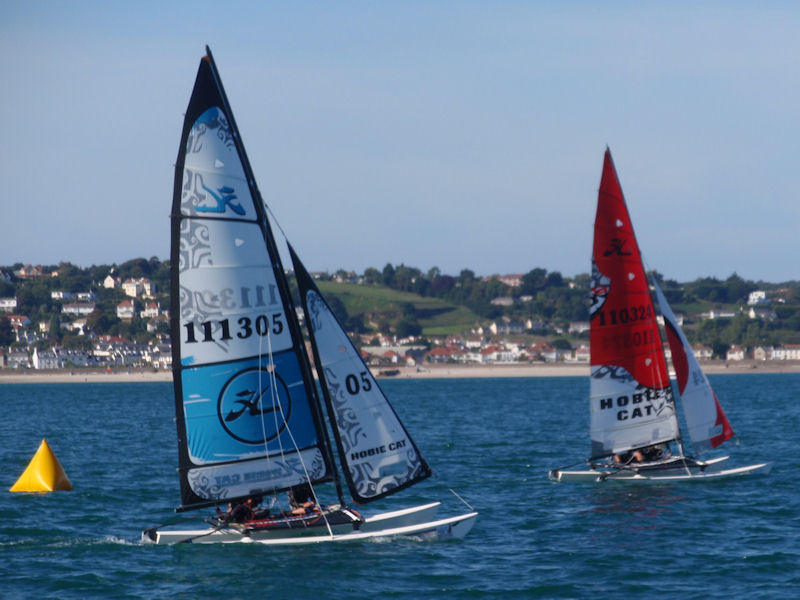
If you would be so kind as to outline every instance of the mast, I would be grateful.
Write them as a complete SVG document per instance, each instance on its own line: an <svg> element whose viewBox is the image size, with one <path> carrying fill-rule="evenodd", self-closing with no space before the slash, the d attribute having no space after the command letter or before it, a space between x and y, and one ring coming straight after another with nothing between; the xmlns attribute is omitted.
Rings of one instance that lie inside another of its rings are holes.
<svg viewBox="0 0 800 600"><path fill-rule="evenodd" d="M599 192L594 232L590 316L591 376L590 382L591 456L597 458L677 439L679 432L673 397L654 308L638 245L611 154L607 148L605 155Z"/></svg>
<svg viewBox="0 0 800 600"><path fill-rule="evenodd" d="M266 211L210 50L206 47L186 114L176 166L171 223L171 327L173 346L173 370L182 504L179 511L286 489L307 479L313 483L333 480L332 457L289 288Z"/></svg>
<svg viewBox="0 0 800 600"><path fill-rule="evenodd" d="M210 48L206 44L206 51L225 107L230 119L235 138L238 142L246 176L253 191L257 211L265 229L265 237L270 258L276 273L276 281L280 289L280 294L288 306L287 321L296 348L303 349L297 353L303 375L303 379L317 426L324 442L321 446L325 453L327 463L332 474L339 501L344 505L339 474L334 465L331 445L321 412L321 405L306 351L302 332L297 318L297 314L287 277L265 208L265 204L257 187L256 180L243 145L235 119L217 70Z"/></svg>
<svg viewBox="0 0 800 600"><path fill-rule="evenodd" d="M362 504L393 494L430 476L432 472L372 374L293 249L289 244L290 252L306 317L316 368L344 475L351 495L356 502Z"/></svg>

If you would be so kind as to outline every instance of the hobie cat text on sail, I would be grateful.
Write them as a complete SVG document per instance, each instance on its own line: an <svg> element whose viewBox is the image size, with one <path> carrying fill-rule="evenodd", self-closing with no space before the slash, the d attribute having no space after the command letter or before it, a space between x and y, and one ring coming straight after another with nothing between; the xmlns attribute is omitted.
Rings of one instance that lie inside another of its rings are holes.
<svg viewBox="0 0 800 600"><path fill-rule="evenodd" d="M623 395L616 397L602 398L599 400L600 410L619 409L616 416L618 421L623 421L645 416L650 416L658 414L663 404L657 407L651 403L660 400L669 402L671 399L671 394L668 387L662 390L652 389L648 389L642 393L636 393L629 395Z"/></svg>

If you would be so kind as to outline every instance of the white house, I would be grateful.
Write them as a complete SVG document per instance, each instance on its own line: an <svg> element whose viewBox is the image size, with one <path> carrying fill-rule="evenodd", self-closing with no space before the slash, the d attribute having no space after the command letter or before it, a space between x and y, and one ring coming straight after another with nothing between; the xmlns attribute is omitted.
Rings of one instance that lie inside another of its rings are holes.
<svg viewBox="0 0 800 600"><path fill-rule="evenodd" d="M751 306L762 304L767 304L768 302L765 290L756 290L749 293L747 304Z"/></svg>
<svg viewBox="0 0 800 600"><path fill-rule="evenodd" d="M160 313L160 307L159 303L155 302L149 302L145 304L145 308L141 311L140 316L144 318L152 318L158 316Z"/></svg>
<svg viewBox="0 0 800 600"><path fill-rule="evenodd" d="M773 347L769 346L756 346L753 351L753 356L755 360L764 361L768 360L772 360L773 356Z"/></svg>
<svg viewBox="0 0 800 600"><path fill-rule="evenodd" d="M95 303L69 303L62 306L62 313L65 314L72 315L87 316L95 310Z"/></svg>
<svg viewBox="0 0 800 600"><path fill-rule="evenodd" d="M116 310L116 314L118 318L125 320L129 320L133 319L135 312L135 308L133 300L126 300L117 305Z"/></svg>
<svg viewBox="0 0 800 600"><path fill-rule="evenodd" d="M715 319L731 319L735 317L736 313L732 311L712 310L707 314L707 318L712 320Z"/></svg>
<svg viewBox="0 0 800 600"><path fill-rule="evenodd" d="M773 360L800 360L800 345L796 344L788 344L784 346L778 346L773 349L772 356Z"/></svg>
<svg viewBox="0 0 800 600"><path fill-rule="evenodd" d="M734 345L727 351L726 356L726 360L736 361L740 361L745 359L745 350L743 347Z"/></svg>
<svg viewBox="0 0 800 600"><path fill-rule="evenodd" d="M711 347L697 344L692 346L692 351L694 355L697 360L710 360L713 355L713 350Z"/></svg>
<svg viewBox="0 0 800 600"><path fill-rule="evenodd" d="M121 286L124 293L129 296L135 298L141 295L148 296L152 296L155 291L155 286L152 281L146 278L138 278L136 279L127 279Z"/></svg>
<svg viewBox="0 0 800 600"><path fill-rule="evenodd" d="M58 300L71 300L75 298L75 293L58 290L54 290L56 291L51 291L51 299Z"/></svg>
<svg viewBox="0 0 800 600"><path fill-rule="evenodd" d="M576 321L574 322L570 322L568 328L568 333L576 334L580 334L590 330L590 323L587 321Z"/></svg>
<svg viewBox="0 0 800 600"><path fill-rule="evenodd" d="M0 311L5 312L15 312L17 305L17 300L14 296L14 298L0 298Z"/></svg>

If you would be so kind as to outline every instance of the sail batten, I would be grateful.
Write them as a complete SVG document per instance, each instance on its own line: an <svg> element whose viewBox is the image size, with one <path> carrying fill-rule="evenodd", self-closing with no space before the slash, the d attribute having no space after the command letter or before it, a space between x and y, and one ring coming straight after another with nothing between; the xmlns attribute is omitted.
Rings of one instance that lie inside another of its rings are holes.
<svg viewBox="0 0 800 600"><path fill-rule="evenodd" d="M172 214L171 305L174 380L182 509L196 508L255 494L285 489L309 479L314 483L333 479L330 454L295 312L271 228L210 51L201 61L186 116L176 167Z"/></svg>
<svg viewBox="0 0 800 600"><path fill-rule="evenodd" d="M677 439L679 434L672 391L669 380L654 308L637 241L609 150L605 154L596 214L593 247L590 316L591 373L590 386L590 434L593 457L605 456L636 448Z"/></svg>

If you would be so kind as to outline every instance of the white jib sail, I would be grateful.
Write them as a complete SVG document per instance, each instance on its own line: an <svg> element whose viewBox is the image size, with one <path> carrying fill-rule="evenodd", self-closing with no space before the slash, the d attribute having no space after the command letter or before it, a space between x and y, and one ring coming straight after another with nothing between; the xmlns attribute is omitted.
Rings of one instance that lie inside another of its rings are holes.
<svg viewBox="0 0 800 600"><path fill-rule="evenodd" d="M685 418L690 439L697 454L717 446L734 434L705 374L698 363L689 343L657 282L653 279L656 298L663 316Z"/></svg>

